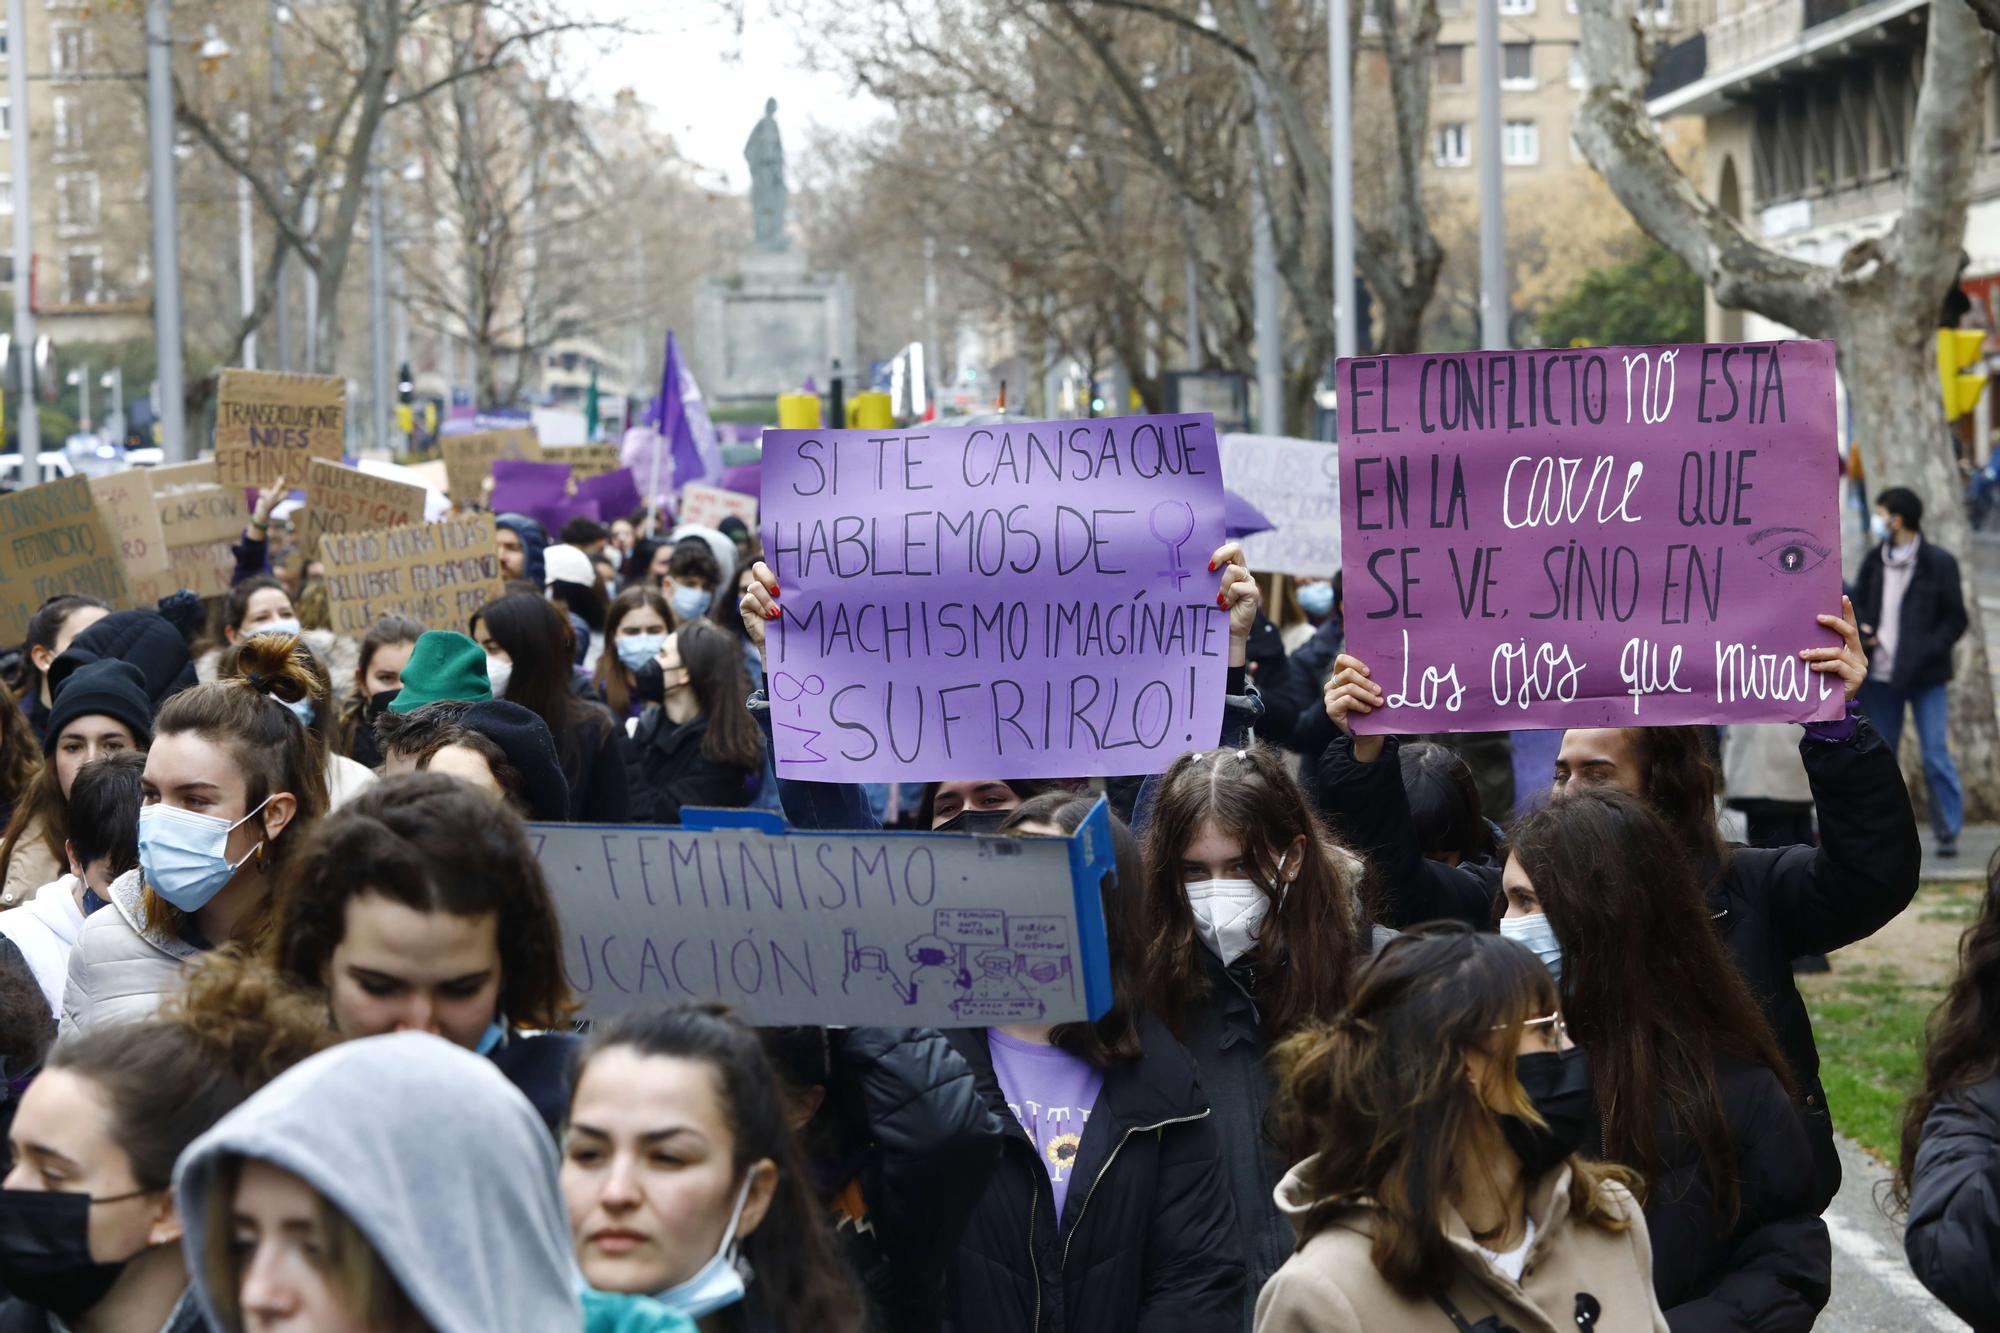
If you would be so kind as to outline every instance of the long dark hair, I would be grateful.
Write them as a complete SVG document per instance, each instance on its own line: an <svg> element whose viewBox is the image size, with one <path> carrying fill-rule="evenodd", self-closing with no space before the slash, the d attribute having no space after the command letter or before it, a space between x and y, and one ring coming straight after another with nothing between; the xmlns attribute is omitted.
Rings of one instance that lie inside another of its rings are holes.
<svg viewBox="0 0 2000 1333"><path fill-rule="evenodd" d="M1719 776L1716 766L1712 728L1686 726L1628 729L1643 774L1644 798L1686 850L1693 870L1705 888L1722 874L1730 860L1730 849L1721 834L1715 815Z"/></svg>
<svg viewBox="0 0 2000 1333"><path fill-rule="evenodd" d="M398 615L388 615L377 619L369 628L360 644L354 683L339 713L335 737L339 753L351 756L355 739L367 710L366 678L374 656L384 647L414 643L426 630L417 620Z"/></svg>
<svg viewBox="0 0 2000 1333"><path fill-rule="evenodd" d="M43 765L43 754L32 727L13 693L0 682L0 804L10 809L23 799Z"/></svg>
<svg viewBox="0 0 2000 1333"><path fill-rule="evenodd" d="M1446 746L1426 742L1400 746L1399 762L1413 827L1422 856L1438 861L1451 854L1462 864L1490 860L1496 850L1492 829L1485 818L1475 780L1465 760Z"/></svg>
<svg viewBox="0 0 2000 1333"><path fill-rule="evenodd" d="M1209 981L1195 951L1202 948L1180 870L1183 854L1206 821L1238 840L1259 884L1279 884L1279 861L1296 838L1304 837L1303 865L1263 922L1256 948L1248 957L1260 985L1260 1008L1267 1037L1276 1038L1315 1018L1328 1019L1343 1005L1360 956L1359 863L1348 857L1348 869L1335 861L1336 842L1315 817L1287 764L1274 749L1261 745L1184 754L1167 770L1155 798L1145 843L1148 888L1145 898L1147 931L1144 990L1147 1006L1182 1035L1189 1015L1208 995Z"/></svg>
<svg viewBox="0 0 2000 1333"><path fill-rule="evenodd" d="M1050 1043L1100 1069L1139 1058L1142 1053L1135 1020L1139 999L1138 962L1145 943L1141 920L1145 883L1143 854L1126 824L1114 815L1110 818L1115 880L1100 887L1113 987L1112 1005L1098 1021L1059 1024L1050 1031ZM1094 808L1097 799L1054 790L1032 798L1010 814L1000 831L1011 834L1024 824L1050 823L1066 834L1074 834Z"/></svg>
<svg viewBox="0 0 2000 1333"><path fill-rule="evenodd" d="M739 1183L750 1166L766 1157L777 1165L778 1177L772 1202L761 1224L742 1243L742 1254L756 1274L749 1296L785 1327L836 1333L861 1333L863 1317L859 1300L832 1245L832 1233L813 1194L787 1116L784 1085L768 1059L756 1031L735 1018L725 1006L686 1004L659 1010L630 1013L601 1025L572 1067L570 1088L577 1089L592 1060L609 1049L628 1048L640 1055L702 1062L713 1069L722 1108L733 1134L733 1173Z"/></svg>
<svg viewBox="0 0 2000 1333"><path fill-rule="evenodd" d="M748 685L741 645L736 637L711 621L699 619L686 622L672 634L701 712L709 721L701 752L712 761L751 771L760 770L762 763L761 731L747 709Z"/></svg>
<svg viewBox="0 0 2000 1333"><path fill-rule="evenodd" d="M318 824L279 889L273 960L279 973L296 986L322 989L326 968L345 933L348 903L363 894L375 894L419 913L444 913L464 919L494 914L502 966L497 1010L522 1027L549 1028L564 1023L576 1007L561 965L560 926L542 871L519 820L461 781L442 774L414 773L383 779Z"/></svg>
<svg viewBox="0 0 2000 1333"><path fill-rule="evenodd" d="M655 588L641 584L628 588L612 600L604 619L605 642L594 672L597 684L614 717L625 717L631 710L634 681L632 673L625 667L616 650L618 630L626 617L643 606L659 615L663 625L672 626L673 617L665 597Z"/></svg>
<svg viewBox="0 0 2000 1333"><path fill-rule="evenodd" d="M1890 1194L1897 1211L1907 1211L1911 1177L1925 1122L1940 1101L1952 1093L2000 1075L2000 851L1996 853L1987 866L1988 882L1979 919L1962 934L1959 945L1959 970L1949 990L1927 1019L1922 1085L1904 1108L1900 1152Z"/></svg>
<svg viewBox="0 0 2000 1333"><path fill-rule="evenodd" d="M607 713L575 695L572 684L575 638L567 617L542 596L531 593L511 593L485 605L472 619L469 632L483 619L490 637L506 650L513 663L506 698L535 712L551 730L566 773L581 767L588 751L595 748L611 721Z"/></svg>
<svg viewBox="0 0 2000 1333"><path fill-rule="evenodd" d="M80 594L57 594L44 601L29 620L20 657L19 698L38 705L45 672L35 664L32 649L38 647L51 651L70 617L77 611L89 608L111 611L108 603L96 597Z"/></svg>
<svg viewBox="0 0 2000 1333"><path fill-rule="evenodd" d="M1765 1066L1790 1090L1789 1072L1761 1011L1720 939L1678 839L1645 802L1617 788L1595 787L1570 791L1520 823L1510 842L1511 854L1526 874L1562 948L1563 1009L1573 1036L1589 1053L1602 1121L1604 1156L1636 1169L1651 1185L1664 1169L1654 1132L1659 1111L1696 1145L1725 1231L1736 1225L1740 1203L1737 1167L1718 1076L1718 1059Z"/></svg>
<svg viewBox="0 0 2000 1333"><path fill-rule="evenodd" d="M1311 1026L1283 1042L1272 1054L1280 1075L1276 1111L1282 1133L1298 1158L1313 1200L1304 1231L1314 1235L1341 1209L1367 1202L1374 1219L1371 1259L1385 1281L1412 1300L1446 1288L1461 1263L1444 1227L1464 1147L1481 1148L1477 1135L1499 1142L1494 1112L1467 1076L1466 1053L1476 1048L1489 1054L1485 1090L1523 1120L1540 1120L1513 1071L1524 1022L1557 1010L1556 987L1533 954L1515 942L1448 921L1423 924L1389 942L1359 973L1348 1008L1334 1023ZM1630 1225L1604 1183L1632 1179L1623 1169L1570 1159L1572 1215L1617 1232Z"/></svg>

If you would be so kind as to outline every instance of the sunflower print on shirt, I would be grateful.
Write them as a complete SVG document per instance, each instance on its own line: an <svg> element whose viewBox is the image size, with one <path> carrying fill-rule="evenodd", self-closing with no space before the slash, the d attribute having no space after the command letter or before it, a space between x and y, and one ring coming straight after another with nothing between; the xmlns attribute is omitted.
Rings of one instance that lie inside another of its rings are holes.
<svg viewBox="0 0 2000 1333"><path fill-rule="evenodd" d="M1080 1135L1073 1133L1064 1133L1049 1139L1044 1148L1045 1155L1050 1166L1065 1172L1073 1168L1080 1143Z"/></svg>

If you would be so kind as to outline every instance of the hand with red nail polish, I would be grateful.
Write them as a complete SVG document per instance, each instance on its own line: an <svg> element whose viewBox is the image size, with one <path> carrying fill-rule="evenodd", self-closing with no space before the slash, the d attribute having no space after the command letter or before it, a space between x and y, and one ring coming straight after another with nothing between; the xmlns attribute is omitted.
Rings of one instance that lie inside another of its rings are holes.
<svg viewBox="0 0 2000 1333"><path fill-rule="evenodd" d="M746 585L739 601L739 613L744 626L746 635L761 652L765 644L765 625L768 620L778 619L780 612L775 602L778 592L775 575L764 562L760 561L752 567L750 580Z"/></svg>

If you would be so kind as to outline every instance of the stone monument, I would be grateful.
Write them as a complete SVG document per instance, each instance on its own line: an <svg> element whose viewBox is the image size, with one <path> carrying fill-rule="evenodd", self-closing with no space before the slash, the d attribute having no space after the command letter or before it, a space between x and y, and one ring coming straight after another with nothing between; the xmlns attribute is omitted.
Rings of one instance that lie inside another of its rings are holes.
<svg viewBox="0 0 2000 1333"><path fill-rule="evenodd" d="M837 359L853 393L858 367L853 293L844 273L815 272L791 245L786 229L789 194L775 99L769 99L743 150L751 180L752 241L730 276L704 280L696 294L696 339L690 352L704 395L714 401L770 405L780 393L796 392L808 378L826 390Z"/></svg>

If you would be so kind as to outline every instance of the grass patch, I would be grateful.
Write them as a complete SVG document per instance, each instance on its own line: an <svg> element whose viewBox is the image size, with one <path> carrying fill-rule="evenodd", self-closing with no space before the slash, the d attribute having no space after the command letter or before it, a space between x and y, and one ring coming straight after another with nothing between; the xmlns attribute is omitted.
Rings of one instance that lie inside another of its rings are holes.
<svg viewBox="0 0 2000 1333"><path fill-rule="evenodd" d="M1821 1061L1821 1075L1837 1128L1882 1160L1893 1160L1897 1149L1903 1105L1916 1089L1920 1077L1925 1020L1944 992L1942 979L1910 980L1897 967L1843 968L1837 962L1834 974L1800 979L1813 1020Z"/></svg>

